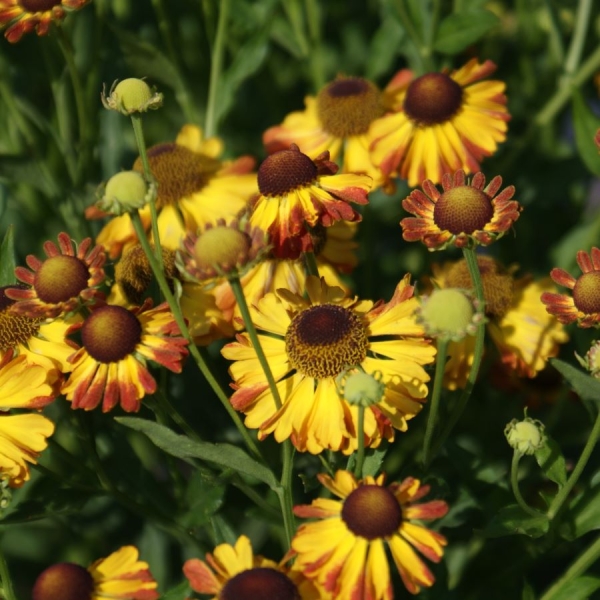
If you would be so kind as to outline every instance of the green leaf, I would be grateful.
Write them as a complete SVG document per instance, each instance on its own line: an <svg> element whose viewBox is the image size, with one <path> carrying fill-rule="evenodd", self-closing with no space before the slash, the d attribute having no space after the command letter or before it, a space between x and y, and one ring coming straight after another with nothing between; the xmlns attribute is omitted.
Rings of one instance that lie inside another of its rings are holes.
<svg viewBox="0 0 600 600"><path fill-rule="evenodd" d="M434 45L434 49L442 53L452 55L460 52L483 37L488 31L499 23L498 17L488 10L479 8L452 14L445 18L441 23L437 33Z"/></svg>
<svg viewBox="0 0 600 600"><path fill-rule="evenodd" d="M595 134L600 128L600 118L593 113L578 89L574 88L572 94L572 98L573 118L576 144L579 155L586 166L595 176L600 176L600 158L597 146L594 141Z"/></svg>
<svg viewBox="0 0 600 600"><path fill-rule="evenodd" d="M507 506L499 510L485 528L483 532L485 536L490 538L501 537L511 535L525 535L529 537L536 538L540 537L548 531L549 525L549 521L545 515L533 516L523 511L521 507L515 504Z"/></svg>
<svg viewBox="0 0 600 600"><path fill-rule="evenodd" d="M579 395L581 399L600 403L600 381L589 375L577 368L559 359L551 359L551 363L563 376L569 383L575 392Z"/></svg>
<svg viewBox="0 0 600 600"><path fill-rule="evenodd" d="M523 588L522 593L521 600L536 600L535 592L531 585L527 582L525 582Z"/></svg>
<svg viewBox="0 0 600 600"><path fill-rule="evenodd" d="M241 449L230 444L201 442L194 441L184 435L179 435L163 425L144 419L133 417L118 417L114 419L125 426L145 434L159 448L171 455L188 461L193 458L201 459L255 478L265 483L274 490L279 489L279 484L271 470L253 459Z"/></svg>
<svg viewBox="0 0 600 600"><path fill-rule="evenodd" d="M405 36L405 32L397 20L389 18L383 20L381 26L375 33L372 39L370 49L367 55L366 72L366 77L373 80L391 70L395 58L402 43Z"/></svg>
<svg viewBox="0 0 600 600"><path fill-rule="evenodd" d="M593 593L599 589L600 589L600 577L588 575L586 576L582 576L568 581L552 594L552 600L587 600L591 598Z"/></svg>
<svg viewBox="0 0 600 600"><path fill-rule="evenodd" d="M566 483L567 479L565 460L563 456L559 445L555 440L547 436L545 445L534 453L536 460L546 476L547 477L562 487Z"/></svg>
<svg viewBox="0 0 600 600"><path fill-rule="evenodd" d="M591 531L600 529L600 484L586 490L586 491L576 498L571 507L565 520L568 524L568 539L575 539Z"/></svg>
<svg viewBox="0 0 600 600"><path fill-rule="evenodd" d="M163 594L159 600L185 600L188 596L191 590L189 583L186 579L179 584Z"/></svg>
<svg viewBox="0 0 600 600"><path fill-rule="evenodd" d="M225 484L220 485L216 484L214 480L209 480L200 473L195 472L189 482L185 496L187 502L188 510L179 521L187 527L199 527L206 524L215 513L219 510L223 503L223 499L226 488Z"/></svg>
<svg viewBox="0 0 600 600"><path fill-rule="evenodd" d="M0 287L10 285L16 282L14 271L15 267L14 236L12 224L8 229L0 245Z"/></svg>
<svg viewBox="0 0 600 600"><path fill-rule="evenodd" d="M576 266L576 255L579 250L589 248L597 244L597 241L600 236L600 213L599 215L569 230L554 247L550 252L551 262L554 266L570 271Z"/></svg>

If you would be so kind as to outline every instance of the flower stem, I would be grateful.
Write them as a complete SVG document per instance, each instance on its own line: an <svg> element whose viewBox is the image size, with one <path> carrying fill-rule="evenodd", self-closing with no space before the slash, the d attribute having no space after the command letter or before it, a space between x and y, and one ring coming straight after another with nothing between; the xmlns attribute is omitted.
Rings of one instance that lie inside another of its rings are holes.
<svg viewBox="0 0 600 600"><path fill-rule="evenodd" d="M138 239L147 257L154 275L157 280L160 289L170 308L182 335L188 342L189 351L201 372L228 413L250 451L255 457L264 462L259 449L242 422L238 414L231 405L227 396L221 388L198 349L194 342L178 302L171 291L164 274L158 263L147 238L138 212L133 212L130 217Z"/></svg>
<svg viewBox="0 0 600 600"><path fill-rule="evenodd" d="M132 113L131 119L138 150L142 163L145 179L148 184L154 183L154 177L151 171L148 158L141 117L139 113ZM154 250L158 266L161 271L164 270L158 225L158 218L156 206L156 190L151 195L149 203L151 218L151 223L154 246Z"/></svg>
<svg viewBox="0 0 600 600"><path fill-rule="evenodd" d="M319 278L319 271L314 252L310 251L304 253L305 264L307 273L307 275L313 275Z"/></svg>
<svg viewBox="0 0 600 600"><path fill-rule="evenodd" d="M396 8L401 24L411 41L413 46L416 51L416 56L420 62L417 70L419 75L432 68L431 50L423 42L422 36L418 31L409 13L407 5L407 0L398 0L396 4Z"/></svg>
<svg viewBox="0 0 600 600"><path fill-rule="evenodd" d="M530 507L525 501L520 492L518 481L518 468L520 460L523 455L522 453L515 449L513 455L511 466L511 487L516 500L520 507L527 513L533 516L542 516L539 512Z"/></svg>
<svg viewBox="0 0 600 600"><path fill-rule="evenodd" d="M205 137L208 138L214 136L216 132L217 120L216 111L218 96L218 88L221 77L226 33L230 4L230 0L221 0L218 20L217 31L212 51L211 62L211 67L207 105L205 117Z"/></svg>
<svg viewBox="0 0 600 600"><path fill-rule="evenodd" d="M279 495L281 508L286 536L287 548L291 548L291 542L296 529L295 517L293 511L292 481L294 448L288 438L282 443L282 473L280 481L281 487L281 491Z"/></svg>
<svg viewBox="0 0 600 600"><path fill-rule="evenodd" d="M435 456L450 434L465 409L474 387L479 371L483 355L485 335L485 324L483 321L478 327L475 337L475 344L473 360L466 384L456 405L445 426L433 447L431 453L431 457ZM463 254L467 264L477 299L484 306L483 286L476 256L474 249L470 248L463 248Z"/></svg>
<svg viewBox="0 0 600 600"><path fill-rule="evenodd" d="M582 452L573 470L566 483L559 491L553 500L547 512L548 518L552 521L559 513L563 507L570 493L577 482L585 467L593 451L600 436L600 411L596 418L594 425Z"/></svg>
<svg viewBox="0 0 600 600"><path fill-rule="evenodd" d="M358 429L357 433L358 447L356 457L356 462L354 474L357 479L361 479L364 461L365 450L364 443L364 430L365 408L363 405L358 405Z"/></svg>
<svg viewBox="0 0 600 600"><path fill-rule="evenodd" d="M555 598L564 598L564 589L569 582L581 575L592 565L597 562L600 557L600 536L579 556L578 556L568 569L564 573L540 598L540 600L552 600Z"/></svg>
<svg viewBox="0 0 600 600"><path fill-rule="evenodd" d="M448 341L444 339L439 339L436 358L436 367L430 406L423 446L423 464L426 470L429 466L433 455L430 453L431 445L435 428L441 395L447 354Z"/></svg>
<svg viewBox="0 0 600 600"><path fill-rule="evenodd" d="M318 15L318 2L315 0L305 0L305 8L307 16L308 29L310 41L310 66L314 89L316 93L325 85L325 77L323 69L323 62L321 54L321 33Z"/></svg>
<svg viewBox="0 0 600 600"><path fill-rule="evenodd" d="M3 553L0 549L0 579L2 586L0 589L0 597L4 600L16 600L8 567L6 560Z"/></svg>
<svg viewBox="0 0 600 600"><path fill-rule="evenodd" d="M583 49L589 24L591 20L590 16L592 4L592 0L579 0L578 5L575 26L573 34L564 66L564 77L566 81L562 85L569 84L580 63Z"/></svg>

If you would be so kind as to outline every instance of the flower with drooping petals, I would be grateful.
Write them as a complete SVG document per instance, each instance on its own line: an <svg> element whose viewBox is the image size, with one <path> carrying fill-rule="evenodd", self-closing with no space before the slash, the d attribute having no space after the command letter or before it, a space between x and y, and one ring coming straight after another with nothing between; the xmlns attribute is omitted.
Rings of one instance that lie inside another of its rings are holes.
<svg viewBox="0 0 600 600"><path fill-rule="evenodd" d="M380 372L386 387L382 400L365 411L364 433L366 444L375 448L383 438L393 440L395 429L406 431L407 421L419 412L427 392L429 377L422 366L434 361L435 351L430 341L423 338L423 331L413 316L417 303L407 274L398 285L391 302L375 304L346 296L340 288L330 286L312 275L305 280L308 299L284 289L266 295L258 302L252 317L259 334L259 338L275 380L282 405L278 410L247 333L239 334L236 341L225 346L221 353L234 362L230 368L236 390L231 399L234 408L246 414L245 426L258 430L260 440L272 432L279 443L289 438L298 450L317 454L326 449L339 450L350 455L357 447L358 407L350 405L339 393L336 381L339 375L354 366L369 373Z"/></svg>
<svg viewBox="0 0 600 600"><path fill-rule="evenodd" d="M297 145L293 144L287 149L276 152L263 161L258 171L258 185L260 194L253 205L249 221L251 225L267 232L276 258L298 258L301 252L313 251L313 244L309 229L318 225L328 227L338 220L361 221L361 215L352 207L351 203L363 205L368 203L367 195L373 181L367 175L337 174L338 166L329 160L329 153L325 152L313 160L299 150Z"/></svg>
<svg viewBox="0 0 600 600"><path fill-rule="evenodd" d="M216 547L212 554L207 552L205 561L195 558L186 561L183 568L184 573L194 591L212 596L211 600L329 600L329 595L320 594L315 586L300 573L287 567L285 558L279 564L258 555L254 555L249 538L241 535L234 545L222 544Z"/></svg>
<svg viewBox="0 0 600 600"><path fill-rule="evenodd" d="M39 575L34 585L32 596L32 600L107 600L157 600L160 595L157 590L157 583L153 577L146 562L138 560L139 554L135 546L124 546L107 557L96 561L87 568L73 563L58 563L48 568Z"/></svg>
<svg viewBox="0 0 600 600"><path fill-rule="evenodd" d="M541 297L542 302L546 305L546 310L553 315L562 323L566 324L577 322L578 327L587 328L600 324L600 249L594 246L589 254L584 251L578 251L576 260L583 274L576 278L561 268L553 268L549 275L557 284L572 290L572 295L544 292Z"/></svg>
<svg viewBox="0 0 600 600"><path fill-rule="evenodd" d="M449 73L441 72L428 73L416 78L410 70L405 69L398 72L384 91L384 104L393 106L392 111L372 123L369 134L372 141L371 156L373 163L380 167L386 177L398 175L414 187L426 179L440 184L444 173L462 170L468 174L478 171L482 159L495 153L499 144L505 140L509 115L506 108L505 83L495 80L480 81L495 71L496 65L489 60L482 63L473 58L461 68Z"/></svg>
<svg viewBox="0 0 600 600"><path fill-rule="evenodd" d="M74 368L61 391L72 404L72 408L93 409L101 403L103 412L108 412L119 403L125 412L135 412L139 410L142 398L155 392L157 384L147 367L148 359L178 373L182 370L182 360L187 354L186 341L181 335L166 302L154 308L148 299L141 307L129 309L119 305L105 305L95 308L83 322L72 326L69 333L81 330L82 347L69 358Z"/></svg>
<svg viewBox="0 0 600 600"><path fill-rule="evenodd" d="M301 525L292 541L292 549L296 555L294 566L336 598L368 598L374 600L390 600L394 599L386 546L406 588L411 594L417 594L421 588L434 585L434 576L414 549L436 564L442 559L446 538L414 521L431 520L443 517L448 511L448 504L440 499L422 503L416 502L429 493L430 487L411 477L384 487L385 476L367 477L358 481L349 471L337 471L334 478L324 474L318 475L319 482L341 500L321 498L314 500L311 505L295 506L294 513L301 518L315 518L320 520Z"/></svg>
<svg viewBox="0 0 600 600"><path fill-rule="evenodd" d="M61 232L58 236L59 246L50 241L45 242L44 248L47 258L42 261L33 255L27 255L26 261L31 270L20 266L15 269L15 276L29 287L10 287L5 290L6 296L16 301L11 308L12 312L31 317L53 317L73 311L82 304L90 304L104 299L104 295L98 288L105 281L104 265L106 256L102 246L97 245L92 248L92 238L86 238L76 247L66 232Z"/></svg>
<svg viewBox="0 0 600 600"><path fill-rule="evenodd" d="M429 180L423 181L422 190L414 190L402 203L403 209L416 216L404 218L400 223L403 230L403 238L407 241L422 241L430 251L441 250L450 245L462 248L474 245L488 245L505 234L519 217L521 209L520 203L512 199L515 192L514 186L509 186L497 195L502 183L502 177L496 176L485 186L485 176L480 172L476 173L470 182L466 179L464 171L458 171L452 175L447 173L442 177L442 192Z"/></svg>
<svg viewBox="0 0 600 600"><path fill-rule="evenodd" d="M34 30L38 36L46 35L52 21L62 21L65 17L67 12L78 10L84 6L90 0L0 0L0 29L6 28L4 35L9 42L14 43L18 42L24 34Z"/></svg>

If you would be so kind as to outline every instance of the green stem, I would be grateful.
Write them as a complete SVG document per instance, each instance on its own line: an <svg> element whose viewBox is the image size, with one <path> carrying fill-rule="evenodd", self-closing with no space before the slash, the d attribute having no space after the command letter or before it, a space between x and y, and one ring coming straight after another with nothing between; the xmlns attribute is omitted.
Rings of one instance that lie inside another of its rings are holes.
<svg viewBox="0 0 600 600"><path fill-rule="evenodd" d="M439 450L443 445L461 416L465 409L472 392L477 379L483 355L485 336L485 323L482 322L478 327L475 337L474 357L466 384L457 403L444 428L435 443L431 452L432 457L436 455ZM477 299L483 307L485 302L483 292L483 287L475 250L471 248L463 248L463 255L467 264Z"/></svg>
<svg viewBox="0 0 600 600"><path fill-rule="evenodd" d="M416 56L419 60L419 64L417 70L420 75L431 68L431 59L430 52L424 43L422 38L414 24L410 15L406 4L406 0L398 0L396 4L397 13L399 17L401 24L411 41L416 51Z"/></svg>
<svg viewBox="0 0 600 600"><path fill-rule="evenodd" d="M518 479L518 468L520 459L523 455L519 451L515 449L513 455L511 466L511 487L516 500L520 507L527 513L533 516L540 517L541 513L535 510L528 505L522 496L519 488Z"/></svg>
<svg viewBox="0 0 600 600"><path fill-rule="evenodd" d="M313 275L319 277L319 273L318 266L314 252L310 251L304 253L305 264L307 273L307 275Z"/></svg>
<svg viewBox="0 0 600 600"><path fill-rule="evenodd" d="M439 339L436 358L436 367L434 379L429 412L423 446L423 463L425 470L429 467L432 456L430 452L440 402L447 356L448 340L444 339Z"/></svg>
<svg viewBox="0 0 600 600"><path fill-rule="evenodd" d="M589 24L591 20L590 16L592 5L592 0L579 0L575 25L573 34L564 67L564 76L566 80L565 84L568 85L579 65L584 45Z"/></svg>
<svg viewBox="0 0 600 600"><path fill-rule="evenodd" d="M365 450L364 441L364 429L365 407L362 405L358 405L358 428L357 435L358 447L356 457L356 463L354 473L356 479L361 479L364 461Z"/></svg>
<svg viewBox="0 0 600 600"><path fill-rule="evenodd" d="M305 0L305 8L307 16L308 29L310 40L310 66L314 89L317 93L325 84L325 77L323 69L323 61L321 55L321 32L318 15L318 3L314 0Z"/></svg>
<svg viewBox="0 0 600 600"><path fill-rule="evenodd" d="M596 418L594 425L576 465L564 486L559 491L553 500L547 512L548 519L553 520L557 516L563 507L570 493L584 470L600 436L600 411Z"/></svg>
<svg viewBox="0 0 600 600"><path fill-rule="evenodd" d="M218 88L221 76L223 61L226 31L230 5L230 0L221 0L218 21L216 37L212 50L210 79L206 113L205 118L205 137L209 138L215 135L217 122L216 111L218 95Z"/></svg>
<svg viewBox="0 0 600 600"><path fill-rule="evenodd" d="M134 113L130 116L138 149L146 181L150 185L156 183L150 167L143 131L142 119L140 113ZM156 205L156 191L151 194L149 203L151 218L151 223L155 257L159 268L162 272L164 269L158 224L158 217Z"/></svg>
<svg viewBox="0 0 600 600"><path fill-rule="evenodd" d="M548 17L549 27L549 43L550 55L554 55L556 65L560 65L564 63L565 52L559 25L559 19L557 15L557 11L553 5L552 0L544 0L546 12Z"/></svg>
<svg viewBox="0 0 600 600"><path fill-rule="evenodd" d="M288 21L293 32L303 57L309 56L310 48L304 32L304 24L301 10L297 0L283 0L283 8L286 14Z"/></svg>
<svg viewBox="0 0 600 600"><path fill-rule="evenodd" d="M597 562L600 557L600 537L598 537L589 547L581 553L564 573L540 598L540 600L552 600L555 598L564 598L564 589L570 581L583 574L591 566Z"/></svg>
<svg viewBox="0 0 600 600"><path fill-rule="evenodd" d="M287 548L291 548L291 542L296 530L295 517L293 511L292 480L293 468L293 456L294 452L293 447L289 439L286 439L282 446L282 472L280 481L281 487L281 491L279 494L281 510L283 518L286 536Z"/></svg>
<svg viewBox="0 0 600 600"><path fill-rule="evenodd" d="M79 141L79 158L77 168L75 184L81 183L81 178L83 174L83 170L89 158L89 149L90 133L86 111L86 106L84 97L82 81L75 63L73 48L62 27L59 24L55 29L57 32L57 38L59 46L65 60L70 77L75 100L78 123Z"/></svg>
<svg viewBox="0 0 600 600"><path fill-rule="evenodd" d="M238 414L232 406L227 396L221 388L195 344L179 305L170 289L164 274L153 253L138 212L133 212L130 217L138 239L147 257L154 275L157 280L160 289L169 306L182 335L188 342L189 351L201 372L228 413L251 453L262 462L264 462L259 449L242 422Z"/></svg>
<svg viewBox="0 0 600 600"><path fill-rule="evenodd" d="M0 597L4 600L16 600L16 597L14 593L12 582L4 554L0 548L0 580L2 584L2 588L0 591Z"/></svg>

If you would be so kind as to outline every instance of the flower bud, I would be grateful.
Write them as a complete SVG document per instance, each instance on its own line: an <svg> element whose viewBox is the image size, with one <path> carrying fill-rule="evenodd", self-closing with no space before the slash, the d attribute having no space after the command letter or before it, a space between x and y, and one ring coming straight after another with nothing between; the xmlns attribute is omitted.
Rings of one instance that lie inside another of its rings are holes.
<svg viewBox="0 0 600 600"><path fill-rule="evenodd" d="M121 81L117 85L117 81L113 82L107 98L104 88L100 98L105 108L118 111L127 116L134 113L145 112L151 109L157 109L162 105L163 95L157 92L141 79L133 78L129 78Z"/></svg>
<svg viewBox="0 0 600 600"><path fill-rule="evenodd" d="M512 448L524 455L531 455L543 447L546 441L546 437L544 433L544 425L538 420L526 417L521 421L514 419L507 425L504 431L507 441Z"/></svg>
<svg viewBox="0 0 600 600"><path fill-rule="evenodd" d="M148 185L141 174L136 171L123 171L115 175L109 179L105 186L100 186L97 194L98 200L96 204L97 208L105 212L115 215L120 215L138 210L147 204L150 200L155 188L154 184Z"/></svg>
<svg viewBox="0 0 600 600"><path fill-rule="evenodd" d="M382 375L379 371L369 374L362 371L343 371L335 381L342 388L341 392L345 400L351 405L367 407L372 406L378 403L382 400L385 390L385 385L382 381Z"/></svg>

